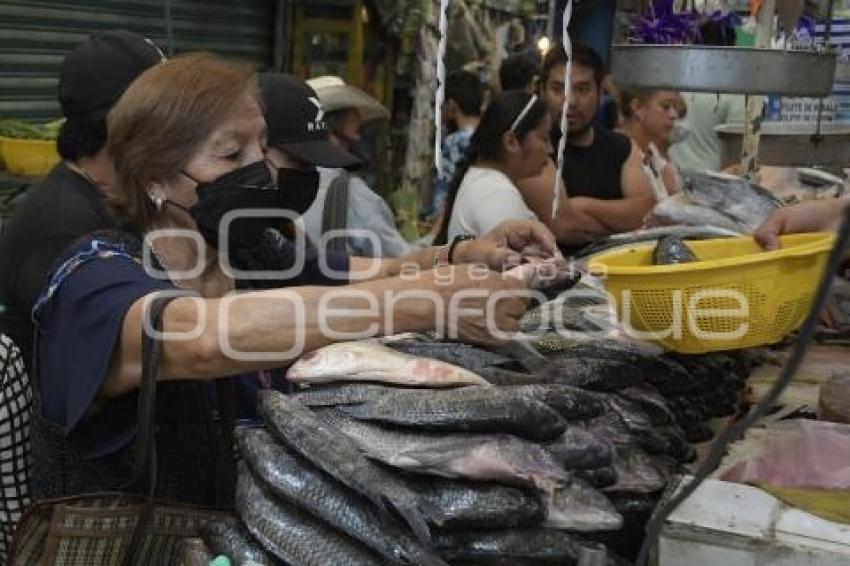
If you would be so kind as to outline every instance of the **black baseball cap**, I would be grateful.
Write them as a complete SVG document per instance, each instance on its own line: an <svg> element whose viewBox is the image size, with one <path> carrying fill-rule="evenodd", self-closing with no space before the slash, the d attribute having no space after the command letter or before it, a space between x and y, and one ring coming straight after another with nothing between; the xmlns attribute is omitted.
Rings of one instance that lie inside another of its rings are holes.
<svg viewBox="0 0 850 566"><path fill-rule="evenodd" d="M126 30L113 30L94 35L84 42L77 45L65 58L61 66L59 86L59 99L64 115L69 118L86 116L107 111L112 107L135 78L149 68L165 60L164 55L153 43L140 35Z"/></svg>
<svg viewBox="0 0 850 566"><path fill-rule="evenodd" d="M320 101L315 91L305 82L293 76L280 73L261 73L259 77L259 83L264 101L268 144L312 165L330 168L352 168L362 164L357 158L331 142Z"/></svg>

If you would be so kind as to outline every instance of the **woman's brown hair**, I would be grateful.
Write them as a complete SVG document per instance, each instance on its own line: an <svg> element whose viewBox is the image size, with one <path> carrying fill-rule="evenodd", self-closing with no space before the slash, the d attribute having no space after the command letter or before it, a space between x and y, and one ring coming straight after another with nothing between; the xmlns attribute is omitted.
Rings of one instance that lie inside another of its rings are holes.
<svg viewBox="0 0 850 566"><path fill-rule="evenodd" d="M110 197L110 205L126 220L139 229L150 227L156 210L147 193L152 183L170 181L180 173L216 128L229 117L246 93L259 99L255 73L249 65L231 62L209 53L191 53L173 58L144 72L127 89L110 113L108 120L108 150L114 162L119 185Z"/></svg>
<svg viewBox="0 0 850 566"><path fill-rule="evenodd" d="M632 102L636 101L640 103L645 103L654 95L656 91L649 90L621 89L619 94L619 98L617 102L620 113L625 119L631 119L634 115L634 111L632 107Z"/></svg>

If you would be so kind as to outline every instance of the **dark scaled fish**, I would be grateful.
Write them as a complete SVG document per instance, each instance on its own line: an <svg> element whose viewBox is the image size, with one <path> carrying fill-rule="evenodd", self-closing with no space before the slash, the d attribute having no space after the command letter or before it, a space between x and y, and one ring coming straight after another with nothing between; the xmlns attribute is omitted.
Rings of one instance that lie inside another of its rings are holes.
<svg viewBox="0 0 850 566"><path fill-rule="evenodd" d="M651 460L654 468L660 473L666 484L670 483L671 479L678 475L684 475L688 473L687 468L674 458L666 456L651 456Z"/></svg>
<svg viewBox="0 0 850 566"><path fill-rule="evenodd" d="M556 370L554 374L550 375L554 383L568 385L585 389L600 391L613 391L640 383L644 381L644 372L638 367L616 360L596 358L586 358L564 357L560 355L550 358Z"/></svg>
<svg viewBox="0 0 850 566"><path fill-rule="evenodd" d="M602 491L648 494L662 490L666 485L666 480L655 467L650 456L638 448L632 447L619 446L615 448L614 465L618 482Z"/></svg>
<svg viewBox="0 0 850 566"><path fill-rule="evenodd" d="M578 470L608 467L611 465L613 451L611 443L596 436L581 426L570 426L560 438L544 446L566 470Z"/></svg>
<svg viewBox="0 0 850 566"><path fill-rule="evenodd" d="M536 525L544 521L546 509L540 496L533 491L492 483L451 480L443 478L431 481L425 476L411 477L405 480L414 490L429 501L439 512L443 529L455 530L476 528L485 525L492 528L516 528Z"/></svg>
<svg viewBox="0 0 850 566"><path fill-rule="evenodd" d="M307 406L311 407L334 406L363 403L377 399L388 393L405 389L382 385L358 383L344 383L342 384L318 385L295 392L291 396Z"/></svg>
<svg viewBox="0 0 850 566"><path fill-rule="evenodd" d="M244 463L239 470L236 493L236 509L251 534L272 554L289 564L302 566L323 566L327 564L344 564L354 566L369 566L380 563L380 557L362 545L330 527L310 514L285 501L275 497L256 479Z"/></svg>
<svg viewBox="0 0 850 566"><path fill-rule="evenodd" d="M665 400L654 386L647 383L637 385L619 390L616 394L636 404L650 419L653 425L658 426L669 425L675 422L675 417L668 406Z"/></svg>
<svg viewBox="0 0 850 566"><path fill-rule="evenodd" d="M606 496L579 478L574 478L570 485L559 488L551 495L546 497L547 509L547 519L543 526L555 529L560 529L577 532L594 532L618 530L622 525L622 517L616 510Z"/></svg>
<svg viewBox="0 0 850 566"><path fill-rule="evenodd" d="M683 428L687 441L692 444L698 444L710 441L714 436L714 432L709 424L705 422L697 422L695 423L687 423Z"/></svg>
<svg viewBox="0 0 850 566"><path fill-rule="evenodd" d="M613 492L606 494L608 498L617 511L625 518L633 519L638 518L646 519L653 510L658 500L658 495L618 492Z"/></svg>
<svg viewBox="0 0 850 566"><path fill-rule="evenodd" d="M681 172L683 194L694 203L722 213L738 222L748 233L752 233L764 220L780 206L779 202L769 191L742 178L719 173L686 170Z"/></svg>
<svg viewBox="0 0 850 566"><path fill-rule="evenodd" d="M275 441L271 434L261 429L242 428L237 430L236 434L241 452L249 467L275 495L282 498L321 519L329 525L359 541L394 563L410 563L437 566L446 564L412 539L401 525L397 523L386 514L378 515L366 499L335 481L308 462Z"/></svg>
<svg viewBox="0 0 850 566"><path fill-rule="evenodd" d="M204 524L200 530L201 537L213 556L222 555L227 556L235 566L240 566L251 561L260 565L271 565L275 563L272 558L268 556L263 548L258 544L240 521L233 517L225 517L220 519L212 520Z"/></svg>
<svg viewBox="0 0 850 566"><path fill-rule="evenodd" d="M567 420L582 420L598 416L604 409L603 403L593 394L578 388L559 384L545 384L541 385L529 385L513 387L501 387L499 391L504 391L538 401L550 407Z"/></svg>
<svg viewBox="0 0 850 566"><path fill-rule="evenodd" d="M618 477L616 469L612 466L579 470L574 471L574 476L583 480L592 486L599 489L610 487L618 483Z"/></svg>
<svg viewBox="0 0 850 566"><path fill-rule="evenodd" d="M581 542L576 538L560 530L539 528L496 531L474 531L442 534L435 538L438 550L450 563L467 564L508 565L543 564L564 565L576 564L582 548Z"/></svg>
<svg viewBox="0 0 850 566"><path fill-rule="evenodd" d="M396 426L411 427L429 431L457 432L508 433L538 441L552 440L564 432L566 424L562 417L547 405L533 398L532 390L519 390L514 388L466 387L451 390L422 392L409 390L389 393L371 401L357 405L341 406L339 410L357 419L377 422Z"/></svg>
<svg viewBox="0 0 850 566"><path fill-rule="evenodd" d="M699 378L681 364L667 356L658 358L659 367L652 371L646 372L646 381L657 388L660 393L666 398L672 395L681 394L685 393L699 386L701 382Z"/></svg>
<svg viewBox="0 0 850 566"><path fill-rule="evenodd" d="M369 456L390 466L420 473L480 481L492 481L525 487L534 487L545 492L551 492L558 486L569 482L570 476L555 460L553 456L539 445L512 435L498 434L446 434L394 429L375 424L352 419L335 410L322 410L322 417Z"/></svg>
<svg viewBox="0 0 850 566"><path fill-rule="evenodd" d="M385 345L397 351L414 356L435 359L461 367L477 373L481 368L505 364L511 361L509 357L492 351L466 344L455 342L428 341L411 339L412 340L395 340L386 342Z"/></svg>
<svg viewBox="0 0 850 566"><path fill-rule="evenodd" d="M653 255L653 263L656 265L668 265L689 263L698 261L697 257L682 239L676 236L665 236L657 242Z"/></svg>
<svg viewBox="0 0 850 566"><path fill-rule="evenodd" d="M673 225L675 226L664 226L625 233L617 234L590 244L579 252L575 257L585 257L620 247L631 246L635 243L656 241L661 238L668 236L674 236L684 239L707 239L733 236L737 235L737 231L731 231L717 228L709 225L701 226Z"/></svg>
<svg viewBox="0 0 850 566"><path fill-rule="evenodd" d="M632 445L636 443L636 439L628 429L619 415L612 411L607 410L599 416L588 420L582 423L586 431L598 440L607 442L614 446L627 445Z"/></svg>
<svg viewBox="0 0 850 566"><path fill-rule="evenodd" d="M665 426L656 427L655 431L669 443L665 453L658 456L668 456L674 459L680 463L689 463L694 461L696 457L696 453L694 449L688 442L682 428L677 423L673 423Z"/></svg>
<svg viewBox="0 0 850 566"><path fill-rule="evenodd" d="M505 369L501 367L487 367L479 370L478 374L491 384L500 386L515 385L539 384L548 383L552 380L545 375L531 374Z"/></svg>
<svg viewBox="0 0 850 566"><path fill-rule="evenodd" d="M429 512L429 506L391 474L365 457L358 447L332 426L298 401L273 390L263 390L258 395L258 412L273 435L298 454L345 485L366 497L381 509L393 509L403 518L421 540L427 541L431 538L427 522L432 516Z"/></svg>

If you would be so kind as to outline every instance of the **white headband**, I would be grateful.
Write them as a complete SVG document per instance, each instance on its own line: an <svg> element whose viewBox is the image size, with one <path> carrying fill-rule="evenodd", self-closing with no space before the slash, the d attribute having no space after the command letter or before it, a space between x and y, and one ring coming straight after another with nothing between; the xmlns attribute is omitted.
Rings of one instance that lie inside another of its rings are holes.
<svg viewBox="0 0 850 566"><path fill-rule="evenodd" d="M515 133L518 127L522 121L530 111L532 107L538 99L537 95L533 95L525 107L520 113L512 124L510 130Z"/></svg>

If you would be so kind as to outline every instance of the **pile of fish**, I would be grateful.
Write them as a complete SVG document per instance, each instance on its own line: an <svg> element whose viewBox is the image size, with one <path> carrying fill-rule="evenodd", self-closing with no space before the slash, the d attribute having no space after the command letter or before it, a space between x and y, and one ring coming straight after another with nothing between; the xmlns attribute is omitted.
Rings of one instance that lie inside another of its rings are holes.
<svg viewBox="0 0 850 566"><path fill-rule="evenodd" d="M767 190L742 178L719 173L688 171L681 171L683 191L659 202L648 219L647 224L651 226L678 225L701 226L710 226L739 233L752 233L774 211L780 206L780 202Z"/></svg>
<svg viewBox="0 0 850 566"><path fill-rule="evenodd" d="M206 546L236 563L339 564L577 564L584 554L614 565L623 563L617 552L629 553L669 478L695 457L688 441L708 435L702 425L713 416L733 412L742 379L748 371L748 358L736 355L692 358L663 355L657 347L624 338L572 340L552 331L541 338L515 342L497 352L422 335L408 335L377 341L338 343L305 355L290 368L286 377L300 388L290 396L269 390L259 396L259 412L265 427L238 429L237 440L241 454L236 499L237 520L213 522L204 531ZM554 305L547 302L527 314L525 325L547 326ZM603 318L569 316L559 322L586 328L604 328ZM599 298L589 291L570 306L594 307Z"/></svg>

